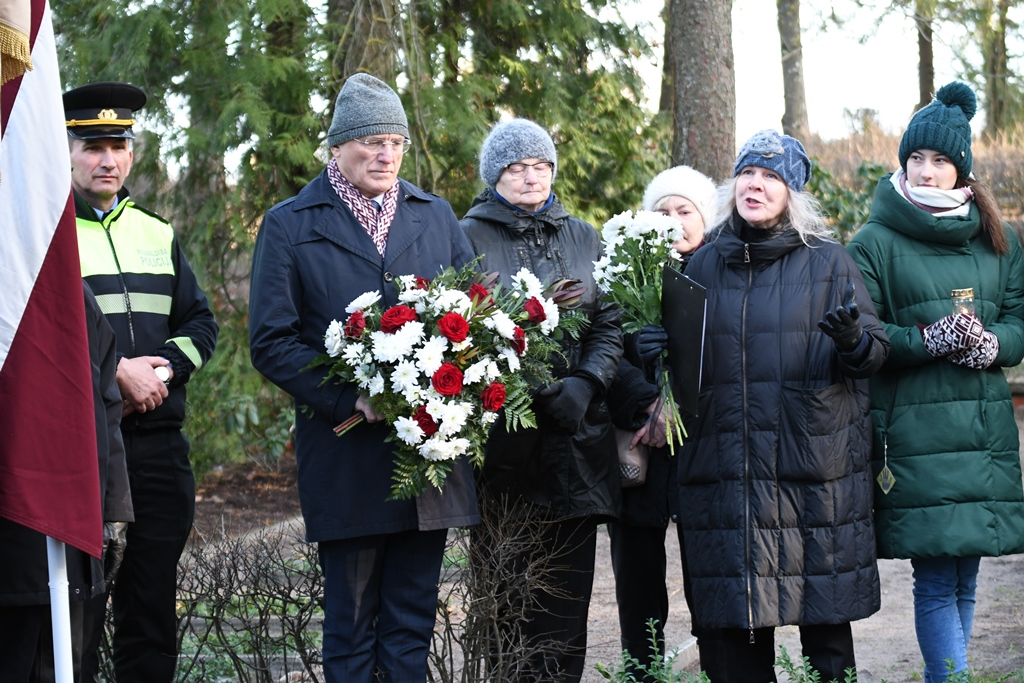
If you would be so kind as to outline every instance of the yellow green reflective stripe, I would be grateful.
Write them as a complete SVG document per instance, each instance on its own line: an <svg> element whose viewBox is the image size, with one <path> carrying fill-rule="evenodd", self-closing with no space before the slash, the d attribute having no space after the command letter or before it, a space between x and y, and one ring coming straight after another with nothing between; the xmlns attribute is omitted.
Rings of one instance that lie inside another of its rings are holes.
<svg viewBox="0 0 1024 683"><path fill-rule="evenodd" d="M203 364L202 358L198 350L195 346L191 338L183 336L171 338L167 341L176 345L189 359L195 367L195 371L199 370Z"/></svg>
<svg viewBox="0 0 1024 683"><path fill-rule="evenodd" d="M169 315L172 307L172 297L166 295L134 292L129 294L132 313L149 313ZM106 315L128 313L123 294L106 294L95 296L102 312Z"/></svg>

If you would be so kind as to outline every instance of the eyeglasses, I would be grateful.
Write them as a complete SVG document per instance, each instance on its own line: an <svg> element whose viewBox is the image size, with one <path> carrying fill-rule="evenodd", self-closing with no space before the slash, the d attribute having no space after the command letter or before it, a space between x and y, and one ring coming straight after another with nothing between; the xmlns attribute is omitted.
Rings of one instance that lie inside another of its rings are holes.
<svg viewBox="0 0 1024 683"><path fill-rule="evenodd" d="M378 154L389 148L394 153L405 153L411 148L412 142L408 137L401 140L392 140L374 137L364 139L354 138L353 140L358 143Z"/></svg>
<svg viewBox="0 0 1024 683"><path fill-rule="evenodd" d="M531 164L521 163L515 163L507 165L503 170L508 172L509 176L515 179L520 179L525 178L531 167L538 178L543 178L550 177L553 171L554 166L553 162L543 161Z"/></svg>

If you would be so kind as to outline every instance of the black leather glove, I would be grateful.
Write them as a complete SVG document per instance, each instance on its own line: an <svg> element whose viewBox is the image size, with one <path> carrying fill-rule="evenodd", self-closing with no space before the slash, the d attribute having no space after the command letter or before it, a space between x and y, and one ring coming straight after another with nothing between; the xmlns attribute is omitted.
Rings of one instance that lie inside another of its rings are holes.
<svg viewBox="0 0 1024 683"><path fill-rule="evenodd" d="M104 572L105 581L108 585L115 576L123 559L126 543L127 522L104 522L103 535L103 550Z"/></svg>
<svg viewBox="0 0 1024 683"><path fill-rule="evenodd" d="M637 333L630 335L625 339L627 359L635 365L643 369L653 364L667 348L668 336L664 328L658 325L646 325Z"/></svg>
<svg viewBox="0 0 1024 683"><path fill-rule="evenodd" d="M579 430L583 419L595 392L595 387L591 381L583 378L571 376L548 385L538 392L536 400L544 411L554 418L561 428L573 434Z"/></svg>
<svg viewBox="0 0 1024 683"><path fill-rule="evenodd" d="M851 281L848 285L845 294L843 304L839 306L833 311L826 312L825 319L818 322L819 328L834 340L837 349L841 352L850 352L857 348L862 338L864 333L859 322L859 309L855 300L855 283Z"/></svg>

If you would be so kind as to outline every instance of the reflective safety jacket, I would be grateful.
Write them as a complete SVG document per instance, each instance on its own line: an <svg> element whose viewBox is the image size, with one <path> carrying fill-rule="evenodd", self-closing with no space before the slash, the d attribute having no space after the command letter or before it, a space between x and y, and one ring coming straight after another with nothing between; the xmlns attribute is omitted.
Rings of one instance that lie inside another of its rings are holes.
<svg viewBox="0 0 1024 683"><path fill-rule="evenodd" d="M172 226L160 217L136 205L122 188L117 206L101 220L91 206L75 193L75 203L82 276L92 289L101 309L115 331L118 357L159 356L168 360L173 368L173 377L169 385L169 395L157 409L144 413L133 413L122 419L121 430L169 428L180 429L185 415L185 383L211 358L216 343L218 328L206 299L175 238Z"/></svg>

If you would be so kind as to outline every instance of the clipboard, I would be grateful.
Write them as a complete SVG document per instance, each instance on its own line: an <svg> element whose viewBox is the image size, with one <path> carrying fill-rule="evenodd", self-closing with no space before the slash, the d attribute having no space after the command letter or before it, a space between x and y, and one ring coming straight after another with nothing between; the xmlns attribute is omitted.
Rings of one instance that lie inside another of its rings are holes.
<svg viewBox="0 0 1024 683"><path fill-rule="evenodd" d="M668 335L668 356L666 362L670 369L671 385L675 399L682 410L693 416L697 415L703 360L703 351L706 321L706 289L693 280L666 264L663 269L662 282L662 324Z"/></svg>

